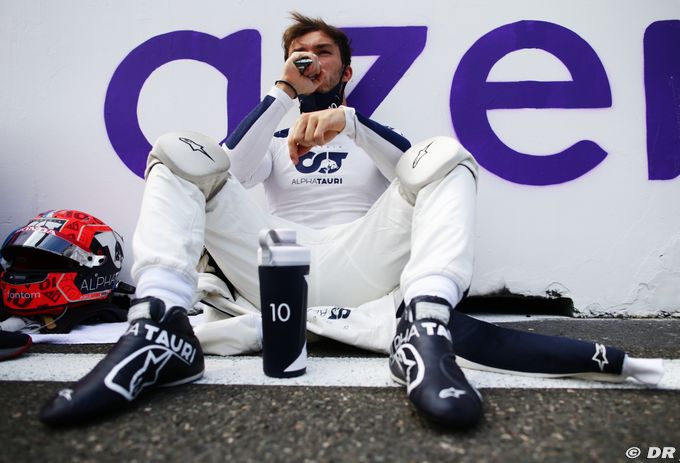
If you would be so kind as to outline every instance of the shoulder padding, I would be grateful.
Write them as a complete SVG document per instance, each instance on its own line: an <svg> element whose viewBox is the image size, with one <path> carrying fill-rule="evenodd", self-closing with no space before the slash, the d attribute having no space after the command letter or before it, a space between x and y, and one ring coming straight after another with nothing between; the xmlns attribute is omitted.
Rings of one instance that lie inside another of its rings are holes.
<svg viewBox="0 0 680 463"><path fill-rule="evenodd" d="M196 132L186 131L178 131L165 134L159 137L153 146L148 158L146 175L152 166L158 162L162 163L178 176L195 183L202 183L207 177L224 175L230 167L230 162L226 153L216 141L205 135Z"/></svg>

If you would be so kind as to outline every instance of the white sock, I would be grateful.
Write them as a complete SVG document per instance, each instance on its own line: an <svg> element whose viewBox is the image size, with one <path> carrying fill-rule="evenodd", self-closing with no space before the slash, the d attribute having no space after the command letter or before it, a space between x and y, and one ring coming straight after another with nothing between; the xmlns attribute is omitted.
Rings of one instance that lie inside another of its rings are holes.
<svg viewBox="0 0 680 463"><path fill-rule="evenodd" d="M140 273L137 281L135 297L142 298L152 296L162 300L167 308L178 306L188 310L193 301L195 289L195 283L187 276L180 272L170 269L162 267L149 267Z"/></svg>
<svg viewBox="0 0 680 463"><path fill-rule="evenodd" d="M461 292L455 283L448 278L440 275L431 275L419 279L410 284L404 292L404 300L407 306L414 297L427 295L439 297L446 300L454 309L462 298Z"/></svg>
<svg viewBox="0 0 680 463"><path fill-rule="evenodd" d="M623 377L631 377L647 385L658 385L664 374L664 369L662 359L647 359L633 358L627 355L624 358L622 373Z"/></svg>

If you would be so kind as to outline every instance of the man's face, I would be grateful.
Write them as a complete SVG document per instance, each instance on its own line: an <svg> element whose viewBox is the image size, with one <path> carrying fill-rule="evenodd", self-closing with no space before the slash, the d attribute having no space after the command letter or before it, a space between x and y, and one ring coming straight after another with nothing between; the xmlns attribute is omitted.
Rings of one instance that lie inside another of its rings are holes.
<svg viewBox="0 0 680 463"><path fill-rule="evenodd" d="M301 36L293 40L290 45L289 54L293 52L309 52L314 53L318 57L321 69L320 73L316 78L320 81L320 85L316 91L323 93L329 91L339 83L341 79L346 82L351 76L351 71L349 65L344 72L339 48L328 35L321 31L314 31Z"/></svg>

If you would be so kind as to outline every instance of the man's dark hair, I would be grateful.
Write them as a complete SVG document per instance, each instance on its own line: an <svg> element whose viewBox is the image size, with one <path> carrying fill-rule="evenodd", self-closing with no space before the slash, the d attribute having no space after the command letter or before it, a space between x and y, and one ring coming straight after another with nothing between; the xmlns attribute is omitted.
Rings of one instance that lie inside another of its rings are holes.
<svg viewBox="0 0 680 463"><path fill-rule="evenodd" d="M290 44L296 39L310 32L321 31L330 37L339 48L342 62L346 66L350 65L351 61L351 49L348 37L342 30L328 24L320 18L311 18L303 15L297 12L292 12L291 17L295 22L284 31L282 39L282 44L284 51L284 59L288 59Z"/></svg>

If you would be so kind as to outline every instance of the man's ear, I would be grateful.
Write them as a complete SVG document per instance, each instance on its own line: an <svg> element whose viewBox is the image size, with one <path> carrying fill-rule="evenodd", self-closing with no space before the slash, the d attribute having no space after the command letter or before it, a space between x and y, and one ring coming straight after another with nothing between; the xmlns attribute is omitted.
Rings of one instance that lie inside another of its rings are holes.
<svg viewBox="0 0 680 463"><path fill-rule="evenodd" d="M349 66L346 66L343 72L342 78L342 82L348 82L351 78L353 74L353 71L351 65L347 65Z"/></svg>

